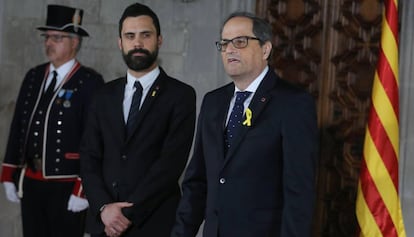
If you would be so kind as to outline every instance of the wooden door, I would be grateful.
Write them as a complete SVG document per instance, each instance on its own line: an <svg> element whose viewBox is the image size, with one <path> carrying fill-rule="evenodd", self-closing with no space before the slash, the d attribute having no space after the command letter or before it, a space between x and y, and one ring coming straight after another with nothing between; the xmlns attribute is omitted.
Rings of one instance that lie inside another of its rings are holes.
<svg viewBox="0 0 414 237"><path fill-rule="evenodd" d="M318 197L316 207L313 236L323 236L348 237L355 236L358 227L355 212L355 204L360 161L362 156L362 148L370 100L371 89L377 57L381 26L382 3L378 0L257 0L256 11L258 15L268 19L272 25L274 34L273 42L274 46L274 52L271 64L285 79L292 81L311 92L316 99L318 110L318 123L320 130L320 154L317 184Z"/></svg>

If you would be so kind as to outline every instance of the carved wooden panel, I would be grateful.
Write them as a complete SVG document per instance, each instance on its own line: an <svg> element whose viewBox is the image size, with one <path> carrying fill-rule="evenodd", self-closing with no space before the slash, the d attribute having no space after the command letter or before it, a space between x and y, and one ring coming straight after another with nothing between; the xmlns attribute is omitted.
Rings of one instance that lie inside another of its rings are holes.
<svg viewBox="0 0 414 237"><path fill-rule="evenodd" d="M378 0L257 0L256 11L258 15L268 19L272 25L274 33L274 52L271 64L283 77L309 90L316 97L318 109L318 121L320 129L320 156L317 185L318 195L313 236L324 236L347 237L354 236L358 228L355 213L355 203L360 161L362 152L365 128L370 101L371 88L376 64L380 35L380 28L382 9L382 3Z"/></svg>

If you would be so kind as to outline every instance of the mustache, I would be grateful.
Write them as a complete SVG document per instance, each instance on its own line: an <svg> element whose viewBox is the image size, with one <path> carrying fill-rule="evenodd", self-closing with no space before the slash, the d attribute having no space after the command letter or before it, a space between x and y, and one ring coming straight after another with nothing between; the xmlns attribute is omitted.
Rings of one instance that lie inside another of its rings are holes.
<svg viewBox="0 0 414 237"><path fill-rule="evenodd" d="M150 52L148 50L140 48L136 49L133 49L127 52L129 53L126 53L130 56L132 56L132 54L137 53L142 53L148 56L149 54L150 56Z"/></svg>

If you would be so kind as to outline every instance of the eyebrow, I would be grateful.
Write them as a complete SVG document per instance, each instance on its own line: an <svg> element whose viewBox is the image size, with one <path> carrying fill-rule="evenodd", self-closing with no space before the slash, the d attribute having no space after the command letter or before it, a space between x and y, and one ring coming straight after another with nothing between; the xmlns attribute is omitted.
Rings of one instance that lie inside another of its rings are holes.
<svg viewBox="0 0 414 237"><path fill-rule="evenodd" d="M129 34L135 34L150 33L154 33L154 31L152 30L145 30L137 32L133 31L128 31L123 33L124 35Z"/></svg>

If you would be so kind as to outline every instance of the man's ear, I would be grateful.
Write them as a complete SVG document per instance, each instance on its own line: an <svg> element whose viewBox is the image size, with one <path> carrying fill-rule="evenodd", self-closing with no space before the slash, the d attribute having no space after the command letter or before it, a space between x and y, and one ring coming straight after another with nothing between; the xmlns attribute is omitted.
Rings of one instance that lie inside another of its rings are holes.
<svg viewBox="0 0 414 237"><path fill-rule="evenodd" d="M122 49L122 40L119 36L118 41L118 46L121 51Z"/></svg>
<svg viewBox="0 0 414 237"><path fill-rule="evenodd" d="M159 38L157 40L158 42L157 43L159 48L160 48L163 42L163 38L162 35L160 35L156 38Z"/></svg>
<svg viewBox="0 0 414 237"><path fill-rule="evenodd" d="M268 59L270 57L272 50L272 45L270 41L266 41L262 46L263 53L263 57L264 59Z"/></svg>

